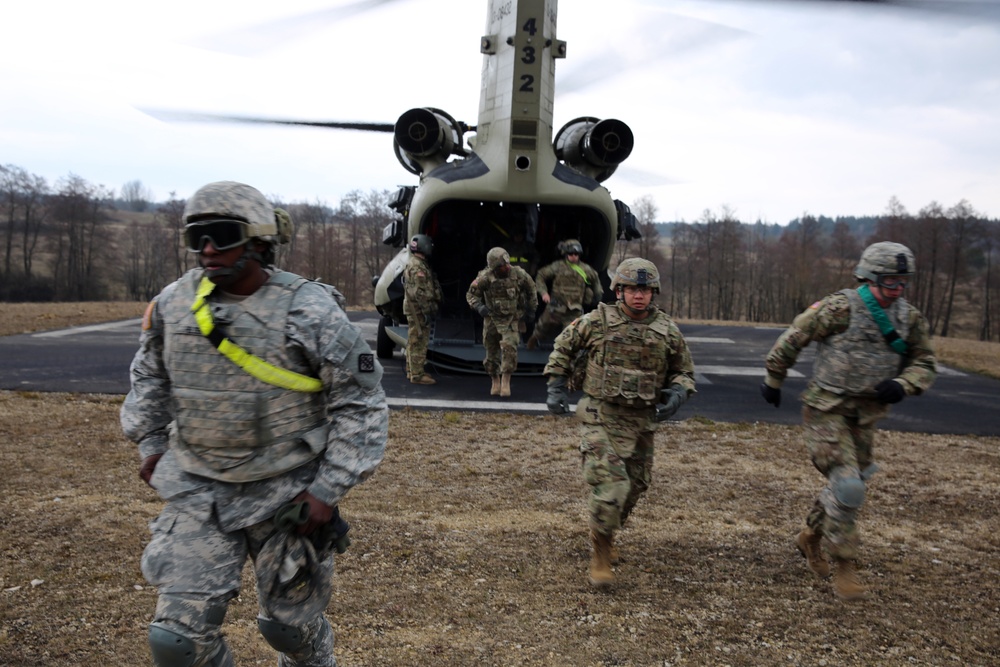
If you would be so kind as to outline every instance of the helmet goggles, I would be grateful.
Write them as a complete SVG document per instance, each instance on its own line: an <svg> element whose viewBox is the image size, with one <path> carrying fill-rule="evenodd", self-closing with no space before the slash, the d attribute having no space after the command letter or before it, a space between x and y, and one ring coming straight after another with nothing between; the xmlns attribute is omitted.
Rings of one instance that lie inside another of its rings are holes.
<svg viewBox="0 0 1000 667"><path fill-rule="evenodd" d="M189 252L199 253L203 251L206 239L211 242L212 246L219 251L227 250L245 244L250 239L248 226L245 222L233 219L212 219L187 224L184 231L187 248Z"/></svg>
<svg viewBox="0 0 1000 667"><path fill-rule="evenodd" d="M895 288L906 289L909 279L909 275L881 275L877 275L876 283L880 288L891 289L897 289Z"/></svg>

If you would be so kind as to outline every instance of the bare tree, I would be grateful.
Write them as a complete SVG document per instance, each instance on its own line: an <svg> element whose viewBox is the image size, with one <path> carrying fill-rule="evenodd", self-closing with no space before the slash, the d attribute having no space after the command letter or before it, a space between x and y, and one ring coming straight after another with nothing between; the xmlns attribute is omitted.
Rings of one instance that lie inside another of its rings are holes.
<svg viewBox="0 0 1000 667"><path fill-rule="evenodd" d="M178 278L194 265L191 254L186 251L183 240L184 222L183 214L186 202L176 198L176 192L171 191L166 202L159 206L156 216L161 219L167 235L165 249L169 249L169 255L172 260L172 274L168 274L167 279L172 280Z"/></svg>
<svg viewBox="0 0 1000 667"><path fill-rule="evenodd" d="M4 224L4 259L3 274L9 281L13 273L15 238L20 231L20 241L21 267L25 280L31 280L34 254L46 213L45 199L48 194L48 186L44 178L31 174L22 168L12 165L0 166L0 207Z"/></svg>
<svg viewBox="0 0 1000 667"><path fill-rule="evenodd" d="M940 336L948 336L952 316L957 283L965 270L965 259L966 243L969 236L975 232L975 220L977 214L966 200L963 200L948 210L948 225L946 237L950 252L950 262L946 268L948 297L946 301L940 332Z"/></svg>
<svg viewBox="0 0 1000 667"><path fill-rule="evenodd" d="M391 194L387 191L370 190L367 194L360 191L352 191L342 199L337 214L344 222L347 232L347 257L349 274L349 283L345 285L345 295L350 303L359 303L372 297L371 276L380 273L384 265L391 259L392 251L381 243L382 231L392 220L391 210L388 206Z"/></svg>
<svg viewBox="0 0 1000 667"><path fill-rule="evenodd" d="M132 180L123 185L121 191L121 198L126 206L127 210L138 212L144 212L149 208L153 200L153 192L139 180Z"/></svg>
<svg viewBox="0 0 1000 667"><path fill-rule="evenodd" d="M122 283L125 287L127 299L139 301L147 301L152 299L166 283L170 282L168 272L173 268L168 254L163 251L171 243L172 235L169 225L164 222L162 218L154 218L153 222L128 225L119 246L120 259L117 263Z"/></svg>
<svg viewBox="0 0 1000 667"><path fill-rule="evenodd" d="M111 192L102 186L94 186L78 176L72 174L60 182L55 198L52 216L56 231L53 264L54 284L57 298L68 300L99 300L106 297L106 286L102 282L102 271L107 265L106 261L110 246L110 235L106 227L108 219L106 209L111 199Z"/></svg>

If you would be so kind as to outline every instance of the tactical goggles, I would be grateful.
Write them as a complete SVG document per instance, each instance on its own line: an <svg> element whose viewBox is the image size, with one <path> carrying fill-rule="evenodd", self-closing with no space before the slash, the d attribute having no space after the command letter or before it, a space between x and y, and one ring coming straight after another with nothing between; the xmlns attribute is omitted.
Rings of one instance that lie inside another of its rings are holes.
<svg viewBox="0 0 1000 667"><path fill-rule="evenodd" d="M215 250L222 251L237 247L245 243L250 239L248 225L241 221L229 219L216 219L190 223L186 226L184 231L187 248L190 252L199 253L203 251L206 239L210 242Z"/></svg>
<svg viewBox="0 0 1000 667"><path fill-rule="evenodd" d="M878 274L876 283L879 287L887 289L906 289L908 282L908 277L904 276L894 275L886 276Z"/></svg>

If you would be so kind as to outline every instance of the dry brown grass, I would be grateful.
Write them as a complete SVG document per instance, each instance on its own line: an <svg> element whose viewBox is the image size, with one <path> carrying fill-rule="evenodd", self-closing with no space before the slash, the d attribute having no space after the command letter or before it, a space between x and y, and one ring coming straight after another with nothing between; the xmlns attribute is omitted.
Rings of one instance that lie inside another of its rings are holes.
<svg viewBox="0 0 1000 667"><path fill-rule="evenodd" d="M0 336L30 333L141 317L147 305L145 302L85 302L63 303L12 303L0 302Z"/></svg>
<svg viewBox="0 0 1000 667"><path fill-rule="evenodd" d="M337 561L335 597L327 612L336 630L340 665L605 665L994 665L1000 663L1000 588L995 584L1000 573L1000 439L880 432L876 449L884 471L873 481L861 524L864 537L862 575L873 591L872 600L848 605L835 600L828 583L813 577L790 543L823 480L810 467L794 427L684 421L658 433L654 484L619 540L624 560L613 592L594 592L586 582L588 546L574 421L545 416L459 414L403 410L392 414L386 460L371 480L352 491L341 507L352 524L353 547ZM139 572L138 560L161 501L137 479L137 457L118 427L119 396L0 393L0 664L45 667L150 664L145 631L156 601ZM273 654L256 632L254 588L248 572L243 591L226 616L226 630L239 665L273 664Z"/></svg>
<svg viewBox="0 0 1000 667"><path fill-rule="evenodd" d="M995 378L1000 379L1000 343L987 342L955 338L935 337L933 341L936 355L946 365L966 371L981 374Z"/></svg>

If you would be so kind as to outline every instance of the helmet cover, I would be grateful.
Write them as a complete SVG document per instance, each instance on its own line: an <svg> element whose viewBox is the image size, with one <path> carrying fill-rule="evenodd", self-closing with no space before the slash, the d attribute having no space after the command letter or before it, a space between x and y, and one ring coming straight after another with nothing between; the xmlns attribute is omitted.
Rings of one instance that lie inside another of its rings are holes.
<svg viewBox="0 0 1000 667"><path fill-rule="evenodd" d="M248 228L248 236L272 243L285 243L290 240L291 222L288 217L287 234L280 234L274 208L258 190L246 184L230 181L221 181L208 184L202 187L187 201L183 215L186 225L213 219L235 220L245 223Z"/></svg>
<svg viewBox="0 0 1000 667"><path fill-rule="evenodd" d="M640 258L628 258L621 262L615 271L611 281L611 289L615 290L620 286L649 286L658 292L660 287L659 275L656 266L648 260Z"/></svg>
<svg viewBox="0 0 1000 667"><path fill-rule="evenodd" d="M878 242L867 247L863 252L854 273L859 280L870 280L876 283L880 275L902 275L908 276L915 274L915 258L911 250L904 245L892 242Z"/></svg>

